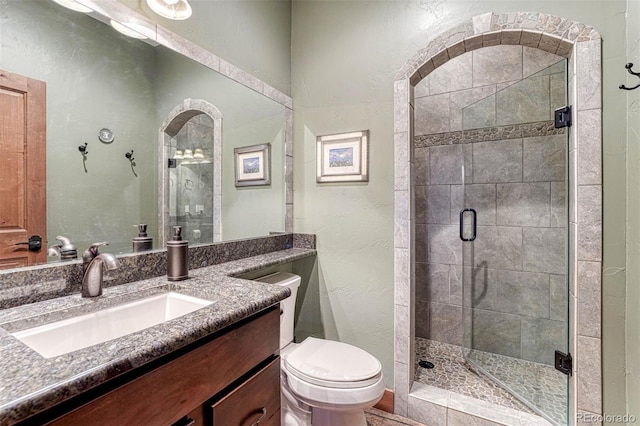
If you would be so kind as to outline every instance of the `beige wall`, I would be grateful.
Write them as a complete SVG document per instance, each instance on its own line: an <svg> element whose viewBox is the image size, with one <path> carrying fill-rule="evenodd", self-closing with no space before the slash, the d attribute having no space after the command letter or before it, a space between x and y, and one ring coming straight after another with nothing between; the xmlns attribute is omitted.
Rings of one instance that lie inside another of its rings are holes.
<svg viewBox="0 0 640 426"><path fill-rule="evenodd" d="M294 1L292 16L292 90L295 108L295 231L317 233L319 256L300 315L298 331L301 336L314 333L356 344L370 351L382 361L388 387L392 387L393 327L393 213L392 206L393 184L393 79L403 63L440 32L484 12L540 11L593 25L603 36L604 168L604 298L604 340L605 374L605 413L624 413L624 338L619 326L605 326L615 322L624 303L625 275L625 234L626 206L625 194L626 102L617 87L625 77L625 1L524 1L514 2L460 0L453 2L404 1L400 2L323 2ZM370 183L358 185L320 185L315 183L315 137L324 134L363 129L371 130L370 161Z"/></svg>

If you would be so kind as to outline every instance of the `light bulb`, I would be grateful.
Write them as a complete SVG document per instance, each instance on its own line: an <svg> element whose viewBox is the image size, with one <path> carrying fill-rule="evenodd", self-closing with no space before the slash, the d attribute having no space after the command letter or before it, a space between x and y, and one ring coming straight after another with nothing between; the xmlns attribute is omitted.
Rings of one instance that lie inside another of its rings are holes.
<svg viewBox="0 0 640 426"><path fill-rule="evenodd" d="M152 11L165 18L175 20L184 20L190 17L192 13L192 9L187 0L146 0L147 4L152 10Z"/></svg>

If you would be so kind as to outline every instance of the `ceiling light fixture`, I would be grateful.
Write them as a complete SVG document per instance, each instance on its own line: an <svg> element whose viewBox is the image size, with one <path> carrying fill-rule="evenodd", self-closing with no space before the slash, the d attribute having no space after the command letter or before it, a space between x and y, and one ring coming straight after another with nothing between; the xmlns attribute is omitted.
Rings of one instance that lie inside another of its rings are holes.
<svg viewBox="0 0 640 426"><path fill-rule="evenodd" d="M79 3L74 0L52 0L56 3L62 6L75 11L85 13L89 13L93 11L92 9Z"/></svg>
<svg viewBox="0 0 640 426"><path fill-rule="evenodd" d="M163 17L174 20L184 20L189 18L192 14L192 9L187 0L145 0L148 5L154 12Z"/></svg>
<svg viewBox="0 0 640 426"><path fill-rule="evenodd" d="M140 39L146 39L147 37L131 28L131 27L118 22L111 19L110 24L113 28L122 34L133 38Z"/></svg>

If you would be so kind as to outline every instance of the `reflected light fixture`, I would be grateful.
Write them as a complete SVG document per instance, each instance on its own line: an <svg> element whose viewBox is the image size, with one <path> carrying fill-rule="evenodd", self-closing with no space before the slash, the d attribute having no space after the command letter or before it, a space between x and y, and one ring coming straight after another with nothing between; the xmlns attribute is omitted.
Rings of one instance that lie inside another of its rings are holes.
<svg viewBox="0 0 640 426"><path fill-rule="evenodd" d="M187 0L146 0L146 2L153 11L159 15L168 19L177 20L184 20L189 18L192 14L192 9Z"/></svg>
<svg viewBox="0 0 640 426"><path fill-rule="evenodd" d="M75 11L85 13L89 13L93 11L92 9L79 3L74 0L52 0L56 3L62 6Z"/></svg>
<svg viewBox="0 0 640 426"><path fill-rule="evenodd" d="M196 148L194 153L193 156L194 159L204 159L204 154L202 149L200 148Z"/></svg>
<svg viewBox="0 0 640 426"><path fill-rule="evenodd" d="M128 26L116 21L111 18L110 24L113 28L122 34L133 38L140 39L146 39L147 37L140 33L134 30Z"/></svg>

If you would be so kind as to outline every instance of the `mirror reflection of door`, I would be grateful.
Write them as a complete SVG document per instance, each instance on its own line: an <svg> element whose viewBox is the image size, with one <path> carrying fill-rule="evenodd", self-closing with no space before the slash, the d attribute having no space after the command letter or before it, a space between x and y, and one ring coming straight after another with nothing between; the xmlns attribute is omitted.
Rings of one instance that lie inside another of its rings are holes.
<svg viewBox="0 0 640 426"><path fill-rule="evenodd" d="M0 167L0 269L26 266L46 261L47 244L46 235L46 83L34 79L0 70L0 158L1 162ZM43 238L38 249L37 237Z"/></svg>

